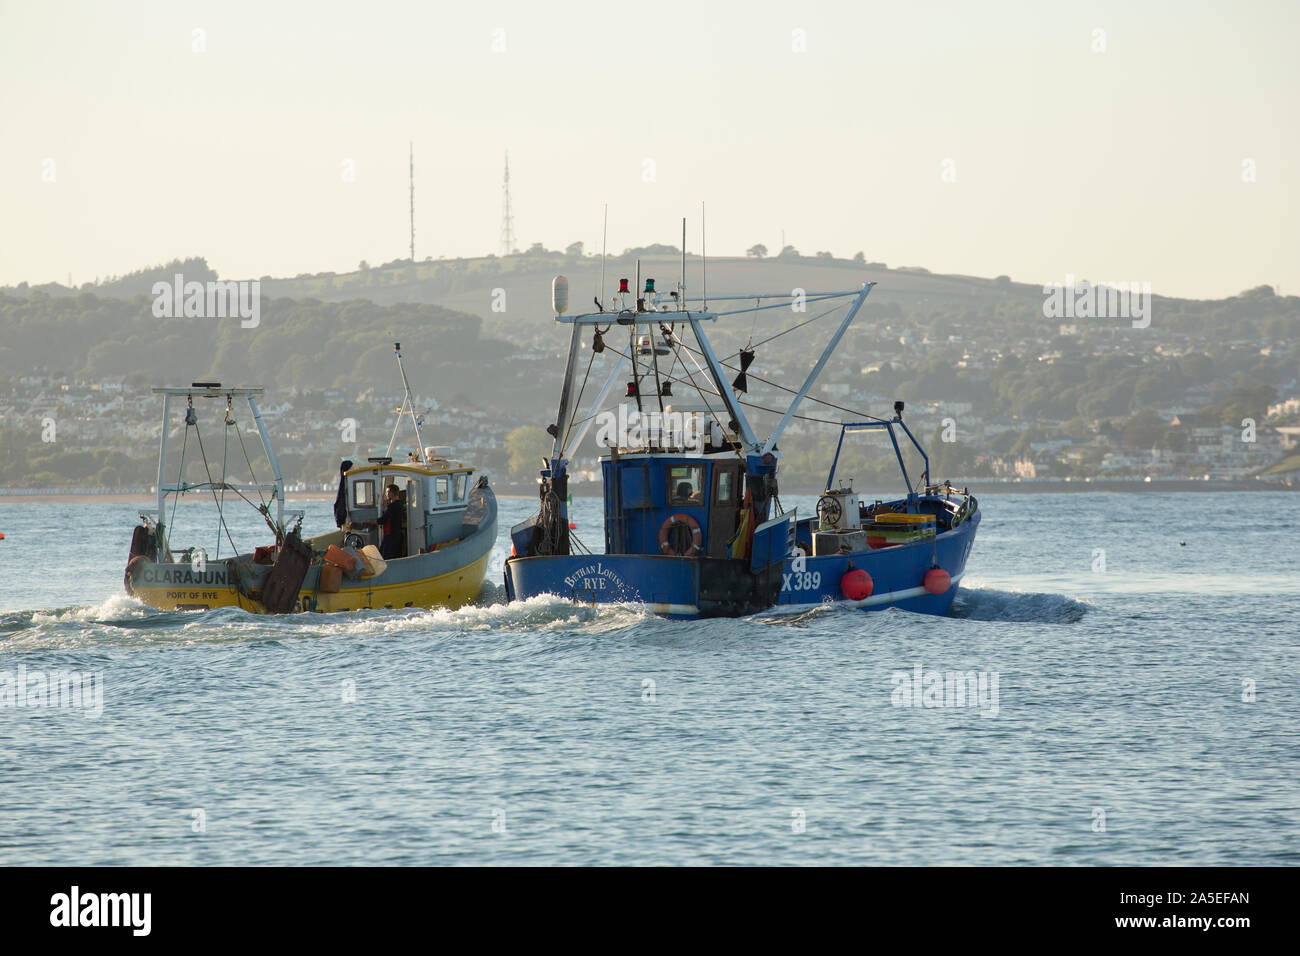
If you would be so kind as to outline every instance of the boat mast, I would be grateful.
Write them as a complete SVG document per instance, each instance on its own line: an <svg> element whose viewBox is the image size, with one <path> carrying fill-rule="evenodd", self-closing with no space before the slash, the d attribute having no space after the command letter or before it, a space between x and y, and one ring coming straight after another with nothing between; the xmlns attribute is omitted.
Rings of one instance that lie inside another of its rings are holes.
<svg viewBox="0 0 1300 956"><path fill-rule="evenodd" d="M555 424L556 430L552 458L557 462L563 458L570 413L569 407L575 370L576 357L581 345L579 323L574 322L572 330L567 362L559 407ZM557 316L557 320L562 321L566 320Z"/></svg>
<svg viewBox="0 0 1300 956"><path fill-rule="evenodd" d="M403 416L409 414L415 431L419 461L428 466L429 464L422 439L419 422L415 412L413 399L407 378L405 374L400 347L400 342L395 342L394 347L400 375L404 389L403 403L399 410L394 429L385 456L391 459L397 435Z"/></svg>
<svg viewBox="0 0 1300 956"><path fill-rule="evenodd" d="M166 493L164 489L165 475L165 466L168 432L168 423L170 400L170 394L164 392L163 399L162 425L159 452L157 479L157 525L162 527L165 513L165 499ZM171 528L164 528L163 533L164 537L170 533ZM165 541L160 541L159 545L165 550Z"/></svg>

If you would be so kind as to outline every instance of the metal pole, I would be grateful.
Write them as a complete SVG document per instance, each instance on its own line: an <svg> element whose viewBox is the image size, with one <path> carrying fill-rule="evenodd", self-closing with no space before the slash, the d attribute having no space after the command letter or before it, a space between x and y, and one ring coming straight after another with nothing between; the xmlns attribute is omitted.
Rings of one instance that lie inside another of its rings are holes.
<svg viewBox="0 0 1300 956"><path fill-rule="evenodd" d="M907 470L891 423L887 423L887 429L892 444L906 484L909 496L913 494L913 490Z"/></svg>
<svg viewBox="0 0 1300 956"><path fill-rule="evenodd" d="M556 433L552 457L557 460L563 456L568 422L569 408L576 357L580 343L579 334L580 326L577 322L573 326L560 403L556 420Z"/></svg>
<svg viewBox="0 0 1300 956"><path fill-rule="evenodd" d="M265 451L272 467L275 478L274 489L277 505L276 525L283 531L284 527L284 486L281 471L255 398L251 394L246 396Z"/></svg>
<svg viewBox="0 0 1300 956"><path fill-rule="evenodd" d="M826 484L826 490L829 491L833 489L833 481L839 458L841 451L846 429L848 424L841 426L841 431L837 445L836 450Z"/></svg>
<svg viewBox="0 0 1300 956"><path fill-rule="evenodd" d="M855 317L861 306L874 286L874 283L866 283L858 297L849 308L848 312L812 370L769 439L763 445L763 450L771 450L792 418L797 408L820 374L830 355Z"/></svg>
<svg viewBox="0 0 1300 956"><path fill-rule="evenodd" d="M620 355L612 368L600 392L597 396L592 406L592 413L583 423L573 439L567 443L562 453L565 459L575 453L588 432L595 417L608 395L622 368L624 361Z"/></svg>
<svg viewBox="0 0 1300 956"><path fill-rule="evenodd" d="M162 424L159 453L157 484L157 524L163 526L165 502L164 480L165 460L167 444L170 395L164 392L164 404L162 416ZM170 528L165 528L164 536L170 533ZM159 545L165 548L165 542L158 542Z"/></svg>
<svg viewBox="0 0 1300 956"><path fill-rule="evenodd" d="M688 319L703 353L710 373L716 387L726 406L728 411L741 430L742 442L748 454L755 454L761 451L760 443L742 411L723 370L715 355L711 346L699 323L699 319L688 313Z"/></svg>
<svg viewBox="0 0 1300 956"><path fill-rule="evenodd" d="M395 351L399 368L399 372L404 388L403 404L399 410L394 430L389 443L386 456L391 458L397 434L403 414L410 414L417 441L419 459L428 467L429 463L426 456L417 418L415 413L413 399L405 373L400 350L400 343L395 343Z"/></svg>

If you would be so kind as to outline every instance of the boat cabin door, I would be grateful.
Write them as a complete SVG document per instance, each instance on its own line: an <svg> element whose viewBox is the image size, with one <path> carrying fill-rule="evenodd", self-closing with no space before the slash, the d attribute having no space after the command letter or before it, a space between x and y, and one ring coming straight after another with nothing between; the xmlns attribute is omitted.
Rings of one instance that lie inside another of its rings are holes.
<svg viewBox="0 0 1300 956"><path fill-rule="evenodd" d="M705 555L711 557L726 557L728 545L736 530L740 501L741 468L739 463L719 462L713 467L713 483L708 525L708 540Z"/></svg>
<svg viewBox="0 0 1300 956"><path fill-rule="evenodd" d="M405 496L407 539L405 554L409 556L421 553L426 545L425 515L423 494L419 487L421 480L407 478Z"/></svg>

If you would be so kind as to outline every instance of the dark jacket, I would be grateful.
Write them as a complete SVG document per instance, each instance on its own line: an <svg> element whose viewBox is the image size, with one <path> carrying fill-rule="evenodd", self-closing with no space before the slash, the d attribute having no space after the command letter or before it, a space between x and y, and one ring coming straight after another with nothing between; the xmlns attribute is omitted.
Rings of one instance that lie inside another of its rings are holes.
<svg viewBox="0 0 1300 956"><path fill-rule="evenodd" d="M379 524L383 531L383 538L380 548L381 555L387 560L406 556L406 509L400 499L395 502L390 502L379 518Z"/></svg>

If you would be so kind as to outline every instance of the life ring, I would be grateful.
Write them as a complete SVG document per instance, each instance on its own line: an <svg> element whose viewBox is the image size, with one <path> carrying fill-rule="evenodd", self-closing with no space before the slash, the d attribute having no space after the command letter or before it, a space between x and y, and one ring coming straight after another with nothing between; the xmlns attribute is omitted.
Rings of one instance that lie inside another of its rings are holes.
<svg viewBox="0 0 1300 956"><path fill-rule="evenodd" d="M684 513L678 513L669 517L661 526L658 533L658 539L662 553L673 554L679 556L696 556L702 551L702 538L700 526L694 518ZM684 553L676 550L670 538L673 527L679 524L683 524L691 530L691 545Z"/></svg>

